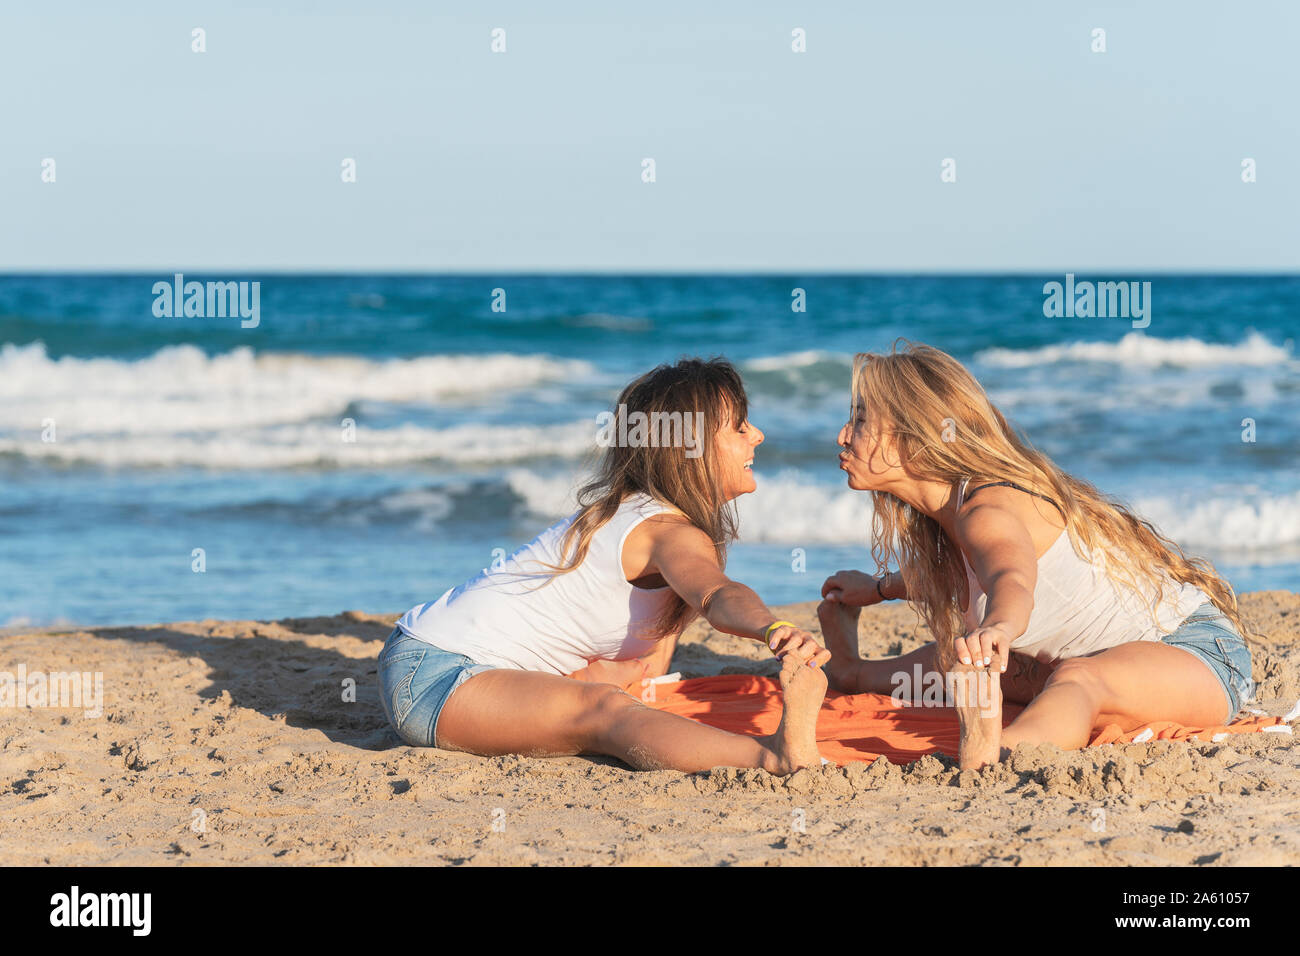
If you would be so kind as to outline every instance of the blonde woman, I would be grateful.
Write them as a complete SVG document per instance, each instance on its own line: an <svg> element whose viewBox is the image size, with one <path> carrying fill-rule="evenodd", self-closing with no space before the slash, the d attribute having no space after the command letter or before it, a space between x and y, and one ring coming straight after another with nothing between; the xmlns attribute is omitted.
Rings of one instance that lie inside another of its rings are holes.
<svg viewBox="0 0 1300 956"><path fill-rule="evenodd" d="M636 769L702 770L721 765L762 768L781 775L820 761L815 740L816 718L828 684L821 667L831 656L806 632L776 618L752 590L724 575L726 546L735 536L734 498L756 490L751 468L763 432L748 421L747 398L740 377L728 362L690 359L657 368L628 385L618 399L618 440L605 450L596 475L579 493L579 511L549 529L494 568L402 615L379 657L381 700L390 723L406 743L491 755L514 753L536 756L588 753L615 756ZM736 735L648 707L619 688L633 681L665 673L681 629L699 613L720 631L767 642L783 661L784 713L778 731L768 738Z"/></svg>
<svg viewBox="0 0 1300 956"><path fill-rule="evenodd" d="M1188 555L1122 504L1062 470L1018 437L962 364L936 348L908 343L889 354L859 354L854 362L851 417L838 436L849 487L873 494L872 550L878 574L842 570L825 581L819 615L832 660L826 667L832 688L849 692L894 693L916 664L955 688L961 728L960 767L978 767L1002 758L1019 743L1049 742L1064 748L1085 747L1095 726L1112 723L1132 731L1155 719L1212 727L1232 718L1250 693L1252 667L1233 591L1208 562ZM898 659L865 661L858 657L857 626L860 607L904 597L918 610L936 640ZM1002 697L1028 705L1004 731L1001 724Z"/></svg>

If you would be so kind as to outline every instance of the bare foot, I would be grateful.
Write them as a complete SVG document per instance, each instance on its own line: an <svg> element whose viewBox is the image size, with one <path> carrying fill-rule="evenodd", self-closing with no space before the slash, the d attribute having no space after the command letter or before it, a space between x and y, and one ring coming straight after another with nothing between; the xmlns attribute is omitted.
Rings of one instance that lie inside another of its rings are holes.
<svg viewBox="0 0 1300 956"><path fill-rule="evenodd" d="M827 690L827 679L822 669L795 662L788 655L784 660L780 678L784 698L782 719L776 733L764 739L776 756L776 765L770 771L779 775L789 774L803 767L818 767L822 763L816 740L817 717Z"/></svg>
<svg viewBox="0 0 1300 956"><path fill-rule="evenodd" d="M831 660L824 665L829 684L835 690L846 693L858 693L861 660L859 652L858 625L861 608L856 606L848 606L836 601L823 600L818 608L818 615L824 640L824 645L832 654Z"/></svg>
<svg viewBox="0 0 1300 956"><path fill-rule="evenodd" d="M960 736L958 761L960 769L976 769L999 760L1001 756L1002 704L1000 673L984 668L974 668L958 664L947 674L959 720Z"/></svg>

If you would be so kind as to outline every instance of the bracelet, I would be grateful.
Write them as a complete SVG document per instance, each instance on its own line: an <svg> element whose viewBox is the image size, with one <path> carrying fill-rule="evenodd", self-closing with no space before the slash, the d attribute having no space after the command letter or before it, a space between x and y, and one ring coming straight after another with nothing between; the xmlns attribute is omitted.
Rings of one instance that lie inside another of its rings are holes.
<svg viewBox="0 0 1300 956"><path fill-rule="evenodd" d="M881 601L890 600L883 594L882 585L885 576L878 577L876 582L877 592Z"/></svg>
<svg viewBox="0 0 1300 956"><path fill-rule="evenodd" d="M763 639L765 644L768 644L770 650L772 649L769 644L771 632L777 628L782 626L797 627L793 622L778 620L769 625L764 632Z"/></svg>

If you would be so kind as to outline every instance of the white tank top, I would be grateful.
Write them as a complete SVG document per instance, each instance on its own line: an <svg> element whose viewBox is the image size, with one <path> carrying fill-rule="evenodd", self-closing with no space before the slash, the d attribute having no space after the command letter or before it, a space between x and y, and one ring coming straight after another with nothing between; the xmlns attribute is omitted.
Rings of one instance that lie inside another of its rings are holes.
<svg viewBox="0 0 1300 956"><path fill-rule="evenodd" d="M1077 554L1068 533L1063 530L1048 551L1038 558L1033 608L1026 631L1011 643L1013 650L1049 662L1082 656L1132 641L1156 641L1180 624L1209 598L1196 586L1169 581L1158 611L1160 628L1153 619L1154 590L1140 594L1110 579L1100 562L1095 563ZM964 622L968 630L979 626L985 614L988 598L967 562L967 581L970 598ZM958 510L965 499L967 477L958 489Z"/></svg>
<svg viewBox="0 0 1300 956"><path fill-rule="evenodd" d="M631 531L648 517L676 510L645 495L632 495L623 502L613 517L593 533L588 552L580 566L565 574L552 575L543 564L560 565L567 562L560 543L576 514L549 528L492 569L486 569L469 581L446 592L436 601L411 608L396 624L404 633L449 652L464 654L477 662L503 668L567 675L598 659L623 660L645 655L656 645L644 636L674 595L670 588L644 589L635 587L625 579L621 558L624 542Z"/></svg>

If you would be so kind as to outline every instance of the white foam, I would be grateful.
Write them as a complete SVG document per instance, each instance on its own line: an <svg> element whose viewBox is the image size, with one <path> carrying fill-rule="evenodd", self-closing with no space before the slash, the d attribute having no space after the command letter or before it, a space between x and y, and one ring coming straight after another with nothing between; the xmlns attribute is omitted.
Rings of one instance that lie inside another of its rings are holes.
<svg viewBox="0 0 1300 956"><path fill-rule="evenodd" d="M108 436L90 436L59 430L57 442L0 438L0 453L11 452L55 462L88 462L108 467L191 467L233 469L265 469L312 466L371 467L399 465L425 461L442 461L468 465L518 462L541 457L579 458L594 447L594 429L589 422L550 426L502 426L468 425L439 430L408 425L384 429L357 428L355 441L343 442L339 426L316 424L237 429L200 435L185 434Z"/></svg>
<svg viewBox="0 0 1300 956"><path fill-rule="evenodd" d="M1252 333L1236 345L1208 343L1195 338L1156 338L1134 331L1126 334L1117 342L1081 342L1065 343L1024 350L997 348L982 350L976 357L987 364L1007 368L1018 368L1067 362L1091 362L1150 367L1169 365L1186 367L1227 365L1270 366L1284 363L1293 358L1290 349L1271 343L1260 333Z"/></svg>
<svg viewBox="0 0 1300 956"><path fill-rule="evenodd" d="M742 541L750 543L869 545L872 511L870 495L846 487L816 482L803 472L787 470L771 474L756 472L757 491L737 499ZM1246 551L1259 557L1271 551L1286 552L1300 544L1300 492L1290 495L1236 494L1220 497L1186 500L1185 496L1137 499L1133 503L1139 515L1152 521L1162 533L1195 552ZM524 499L530 511L546 518L559 518L574 511L574 493L582 477L568 473L547 477L520 467L505 475L511 489Z"/></svg>
<svg viewBox="0 0 1300 956"><path fill-rule="evenodd" d="M756 476L758 487L756 492L738 499L742 542L773 542L793 544L857 544L865 546L869 540L872 513L871 500L868 494L839 486L813 484L797 472L786 471L770 476L761 473Z"/></svg>
<svg viewBox="0 0 1300 956"><path fill-rule="evenodd" d="M542 476L525 469L513 469L504 476L511 491L523 499L528 511L543 518L557 519L576 511L576 491L583 479L567 474Z"/></svg>
<svg viewBox="0 0 1300 956"><path fill-rule="evenodd" d="M798 472L784 472L772 477L758 475L758 491L738 499L742 541L799 544L835 543L865 545L868 540L872 510L869 495L844 488L813 484ZM528 469L516 468L507 472L505 478L512 491L523 499L529 511L544 518L560 518L576 510L575 492L583 477L569 474L539 475Z"/></svg>
<svg viewBox="0 0 1300 956"><path fill-rule="evenodd" d="M432 526L449 516L454 511L452 497L442 490L430 488L405 488L382 496L376 503L380 511L390 515L416 515L423 526Z"/></svg>
<svg viewBox="0 0 1300 956"><path fill-rule="evenodd" d="M1139 514L1153 523L1161 532L1185 547L1257 552L1279 549L1300 544L1300 491L1286 496L1243 492L1231 496L1188 499L1184 497L1138 498L1133 503Z"/></svg>
<svg viewBox="0 0 1300 956"><path fill-rule="evenodd" d="M305 422L325 416L341 415L352 402L373 401L437 405L590 374L591 366L584 362L521 355L431 356L406 359L371 360L350 356L313 356L285 353L255 353L246 347L210 357L193 345L170 346L135 361L102 358L48 357L42 342L23 346L5 345L0 351L0 430L34 427L44 419L53 418L60 432L75 433L167 434Z"/></svg>
<svg viewBox="0 0 1300 956"><path fill-rule="evenodd" d="M803 368L824 362L851 365L851 358L840 353L818 350L804 350L794 352L755 358L742 363L742 369L761 372L766 371L782 371L793 368Z"/></svg>
<svg viewBox="0 0 1300 956"><path fill-rule="evenodd" d="M168 347L140 360L49 358L42 343L0 348L0 450L51 461L84 461L109 466L191 466L233 468L269 468L311 465L370 466L429 460L469 463L515 462L542 456L579 457L594 445L595 430L591 422L543 426L466 425L440 429L412 425L381 429L357 426L353 442L345 441L344 416L359 402L399 403L434 407L460 404L535 385L581 377L592 371L587 363L543 357L499 354L382 360L275 353L257 354L245 347L211 357L192 345ZM42 440L46 421L53 421L55 441Z"/></svg>

